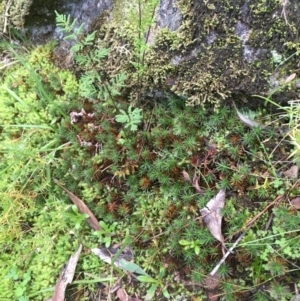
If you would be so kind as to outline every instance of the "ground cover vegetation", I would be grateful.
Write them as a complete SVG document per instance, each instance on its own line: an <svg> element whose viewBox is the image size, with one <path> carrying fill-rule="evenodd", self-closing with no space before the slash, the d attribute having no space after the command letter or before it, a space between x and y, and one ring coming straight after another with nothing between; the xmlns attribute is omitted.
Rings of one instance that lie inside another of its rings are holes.
<svg viewBox="0 0 300 301"><path fill-rule="evenodd" d="M74 282L67 287L66 300L113 300L118 298L112 288L119 284L133 300L207 300L215 295L222 300L291 300L300 286L299 219L299 185L297 169L299 162L299 103L295 100L285 105L275 103L272 97L300 80L295 73L262 99L266 103L255 111L238 109L232 104L219 106L188 106L185 98L169 92L160 97L148 92L145 86L152 74L158 74L145 61L151 50L142 32L151 27L156 2L152 0L148 7L147 21L142 22L142 7L137 7L140 17L136 25L135 42L124 48L120 45L130 67L112 70L106 63L114 51L104 46L108 36L93 32L83 36L82 28L67 16L57 14L57 21L72 44L68 65L72 60L72 68L62 68L62 62L57 60L56 44L52 43L32 49L3 43L0 48L10 57L10 64L1 69L0 105L1 127L1 168L0 241L2 250L0 263L2 280L0 294L1 300L44 300L53 296L54 288L63 266L82 243L83 251L79 259ZM226 191L226 201L223 210L222 232L228 249L242 233L244 237L222 265L211 283L209 275L222 257L222 246L211 234L200 215L200 209L222 189ZM100 246L117 248L117 244L134 250L134 263L147 274L140 276L117 268L101 260L91 251ZM100 230L91 229L87 220L89 216L75 207L59 184L83 200L100 222ZM279 106L278 114L268 115L269 107ZM91 51L89 46L98 44L96 50ZM160 70L160 79L164 78L164 70ZM126 300L124 296L118 295L119 299Z"/></svg>

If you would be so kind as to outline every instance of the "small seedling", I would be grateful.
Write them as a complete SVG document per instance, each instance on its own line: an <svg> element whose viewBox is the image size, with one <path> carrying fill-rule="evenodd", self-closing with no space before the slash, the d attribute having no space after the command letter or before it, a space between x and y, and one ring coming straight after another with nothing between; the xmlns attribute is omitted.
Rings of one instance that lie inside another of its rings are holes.
<svg viewBox="0 0 300 301"><path fill-rule="evenodd" d="M160 270L158 279L155 279L150 276L146 275L138 276L137 278L139 281L151 284L150 288L148 289L147 294L145 299L147 300L151 300L154 296L155 293L158 288L160 288L165 298L170 298L170 295L167 289L162 280L165 275L165 268L161 267Z"/></svg>
<svg viewBox="0 0 300 301"><path fill-rule="evenodd" d="M100 244L101 243L105 243L105 247L108 248L111 244L111 239L114 234L116 227L118 223L116 222L115 222L110 225L109 225L102 221L99 222L99 223L103 230L100 231L96 231L92 234L98 236Z"/></svg>
<svg viewBox="0 0 300 301"><path fill-rule="evenodd" d="M200 251L200 247L202 244L203 243L199 240L189 241L183 239L179 241L180 245L184 246L184 248L185 250L190 249L194 249L196 255L199 255Z"/></svg>
<svg viewBox="0 0 300 301"><path fill-rule="evenodd" d="M73 205L71 206L72 212L68 213L66 213L66 217L73 223L71 224L75 224L74 228L77 230L80 229L82 222L86 220L89 216L88 214L81 214L78 210L77 206L75 205Z"/></svg>

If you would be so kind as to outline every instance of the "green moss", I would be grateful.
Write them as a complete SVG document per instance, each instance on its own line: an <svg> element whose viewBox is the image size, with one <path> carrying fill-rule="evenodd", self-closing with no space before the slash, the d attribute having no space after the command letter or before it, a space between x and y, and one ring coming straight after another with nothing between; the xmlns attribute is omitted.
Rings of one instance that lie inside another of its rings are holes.
<svg viewBox="0 0 300 301"><path fill-rule="evenodd" d="M266 5L265 1L251 2L246 6L232 1L203 3L195 5L191 2L177 1L176 4L182 14L182 24L176 32L171 32L165 28L157 32L154 48L145 50L145 68L143 72L142 87L138 84L138 89L143 89L144 93L157 89L171 90L177 94L186 98L189 105L199 104L209 106L217 107L229 101L234 97L235 101L251 98L250 106L253 101L251 95L265 93L268 88L269 78L275 68L271 58L271 51L276 50L280 53L285 53L287 57L297 50L297 43L296 39L299 29L299 22L294 13L288 14L289 25L280 14L283 8L280 1L272 1ZM115 5L116 22L109 28L106 26L107 33L102 43L106 43L106 47L113 46L110 57L109 70L124 70L132 75L128 77L127 84L132 94L128 97L131 101L135 99L137 84L137 77L134 73L134 68L131 62L135 55L134 41L138 36L137 23L131 22L130 15L122 11L120 6ZM244 57L244 43L236 32L237 22L241 20L245 24L250 23L249 39L246 44L252 52L252 58L246 61ZM289 74L288 68L294 64L297 58L297 54L279 71L283 74ZM121 15L125 21L118 25ZM290 13L291 7L284 8ZM122 46L124 51L121 53Z"/></svg>

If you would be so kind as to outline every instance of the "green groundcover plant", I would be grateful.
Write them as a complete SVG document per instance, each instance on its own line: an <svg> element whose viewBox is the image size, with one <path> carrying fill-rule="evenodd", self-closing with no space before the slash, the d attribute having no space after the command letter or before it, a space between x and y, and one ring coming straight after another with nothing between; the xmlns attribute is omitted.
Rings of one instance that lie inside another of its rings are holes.
<svg viewBox="0 0 300 301"><path fill-rule="evenodd" d="M220 246L202 220L199 211L221 189L227 189L226 203L222 213L223 219L222 230L227 248L234 242L238 234L244 231L245 237L218 271L219 280L216 294L223 300L290 300L295 294L294 289L299 286L300 273L299 242L300 219L298 209L288 201L297 197L299 184L297 178L282 176L283 173L298 162L298 124L299 114L297 105L286 111L281 123L289 122L289 133L265 126L246 127L241 121L234 108L224 106L215 111L208 108L186 107L183 99L169 95L167 100L157 99L142 108L135 107L131 100L118 101L126 82L126 75L122 73L115 77L107 80L97 67L109 53L109 48L89 50L96 38L95 32L84 36L81 27L77 28L69 17L57 14L57 22L75 44L71 50L81 71L76 76L69 70L61 69L54 64L55 42L28 51L4 45L14 56L15 64L6 68L0 88L1 145L0 150L0 214L0 242L2 250L0 257L0 272L2 280L0 292L0 300L45 300L53 295L54 286L65 263L81 243L84 249L76 270L76 280L67 290L66 299L93 300L100 297L97 286L100 282L111 288L115 285L116 278L123 278L127 295L154 300L206 300L207 287L204 280L222 257ZM122 244L135 250L135 266L127 274L99 259L90 251L100 246L108 248ZM81 214L52 179L58 179L64 186L82 199L98 219L103 230L94 231L89 228L86 214ZM261 118L261 111L253 112L246 110L241 113L248 118ZM135 44L139 55L135 58L141 64L146 49ZM128 281L133 271L142 271L135 281ZM264 116L266 122L272 122L272 116ZM287 135L292 138L293 145L286 139ZM117 299L112 293L109 298Z"/></svg>

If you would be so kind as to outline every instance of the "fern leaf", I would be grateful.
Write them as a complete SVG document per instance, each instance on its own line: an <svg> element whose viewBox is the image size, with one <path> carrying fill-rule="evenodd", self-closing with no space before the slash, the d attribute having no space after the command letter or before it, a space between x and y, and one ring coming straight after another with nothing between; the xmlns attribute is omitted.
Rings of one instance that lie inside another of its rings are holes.
<svg viewBox="0 0 300 301"><path fill-rule="evenodd" d="M83 43L85 46L90 45L92 45L95 38L95 35L96 31L95 31L91 34L87 35L83 41Z"/></svg>

